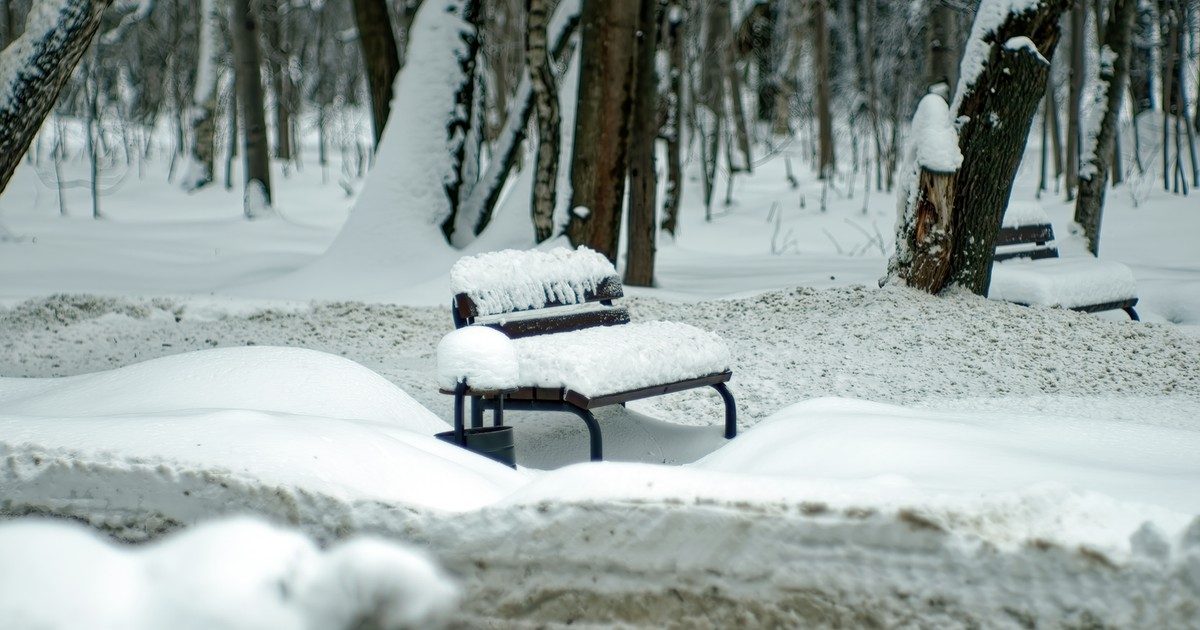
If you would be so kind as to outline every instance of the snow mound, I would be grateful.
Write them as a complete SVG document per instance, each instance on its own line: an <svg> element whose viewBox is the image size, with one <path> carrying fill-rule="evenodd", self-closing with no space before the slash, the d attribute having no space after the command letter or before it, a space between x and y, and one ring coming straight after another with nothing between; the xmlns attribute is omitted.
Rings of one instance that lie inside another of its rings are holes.
<svg viewBox="0 0 1200 630"><path fill-rule="evenodd" d="M387 381L353 362L316 352L278 348L232 348L196 352L154 360L103 373L53 379L0 379L0 485L5 488L3 510L14 514L49 511L75 517L117 534L136 538L220 514L249 511L316 525L313 530L326 531L330 520L376 517L377 509L356 518L357 505L460 511L487 505L523 483L524 477L508 468L431 437L448 426Z"/></svg>
<svg viewBox="0 0 1200 630"><path fill-rule="evenodd" d="M77 525L32 519L0 524L0 555L7 560L0 566L0 616L9 627L63 630L83 627L127 630L169 628L225 629L388 628L428 627L442 624L457 600L457 589L448 576L423 556L397 544L367 538L350 541L323 553L307 537L253 520L237 519L205 524L149 546L132 549L117 548Z"/></svg>
<svg viewBox="0 0 1200 630"><path fill-rule="evenodd" d="M383 377L348 359L301 348L255 347L214 349L168 356L106 372L53 379L27 380L0 378L0 412L11 415L50 417L80 417L204 410L233 409L370 421L430 434L445 430L446 424Z"/></svg>
<svg viewBox="0 0 1200 630"><path fill-rule="evenodd" d="M1051 222L1042 205L1035 201L1011 201L1007 207L1002 220L1002 227L1011 228L1033 225L1050 224Z"/></svg>
<svg viewBox="0 0 1200 630"><path fill-rule="evenodd" d="M448 333L439 343L437 350L438 384L442 389L453 390L459 382L464 382L478 390L500 390L516 388L518 381L518 363L513 344L501 331L482 326L471 326Z"/></svg>
<svg viewBox="0 0 1200 630"><path fill-rule="evenodd" d="M730 370L731 361L729 349L723 340L714 334L683 323L654 321L607 327L597 327L563 333L526 337L514 340L522 386L563 388L591 397L627 391L701 377Z"/></svg>
<svg viewBox="0 0 1200 630"><path fill-rule="evenodd" d="M452 267L450 275L451 289L454 294L466 294L475 302L479 315L494 315L516 311L540 308L552 303L567 305L582 303L586 292L595 291L602 281L617 274L611 262L601 254L585 247L581 246L575 250L559 247L547 251L535 250L506 250L463 257Z"/></svg>

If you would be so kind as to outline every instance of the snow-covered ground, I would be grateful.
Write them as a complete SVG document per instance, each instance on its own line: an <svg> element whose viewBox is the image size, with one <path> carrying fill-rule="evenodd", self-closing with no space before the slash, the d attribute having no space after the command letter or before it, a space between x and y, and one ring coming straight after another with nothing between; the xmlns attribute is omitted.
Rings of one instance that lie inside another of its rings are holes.
<svg viewBox="0 0 1200 630"><path fill-rule="evenodd" d="M450 398L437 393L436 344L449 329L449 269L421 269L411 284L402 270L379 269L373 282L311 286L312 302L275 300L272 281L314 260L333 239L352 202L334 176L324 185L311 158L305 172L275 177L281 218L246 223L239 192L213 188L188 196L166 182L159 162L149 162L144 179L130 172L103 199L106 221L90 220L86 190L65 190L69 218L58 217L60 201L33 164L23 164L0 202L0 221L15 238L0 245L0 513L69 516L124 540L142 541L225 514L250 512L303 530L325 543L363 532L420 545L463 583L459 623L697 625L1141 626L1194 627L1200 608L1200 307L1200 217L1193 199L1162 194L1148 177L1111 192L1105 219L1101 255L1132 267L1146 322L1129 323L1121 313L1093 315L875 287L891 246L894 198L865 188L863 174L825 189L804 174L800 146L789 146L757 163L754 175L734 181L734 202L705 223L692 180L677 241L661 243L657 288L629 290L633 321L669 320L716 332L730 347L742 434L731 443L720 438L721 403L712 391L685 392L601 412L610 464L585 464L584 426L574 417L512 413L522 469L514 471L431 438L450 416ZM1043 198L1067 256L1083 251L1070 229L1070 205ZM1032 159L1025 166L1013 199L1034 204ZM498 232L488 246L520 246L516 233ZM785 156L802 178L796 189L786 183ZM518 185L501 212L522 212Z"/></svg>

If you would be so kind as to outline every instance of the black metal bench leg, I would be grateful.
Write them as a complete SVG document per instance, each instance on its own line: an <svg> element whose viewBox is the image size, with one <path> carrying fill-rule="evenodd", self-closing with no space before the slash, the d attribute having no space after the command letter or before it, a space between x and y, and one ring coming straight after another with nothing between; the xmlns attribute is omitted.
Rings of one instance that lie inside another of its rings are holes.
<svg viewBox="0 0 1200 630"><path fill-rule="evenodd" d="M481 397L473 396L471 399L471 424L472 428L482 428L483 426L484 401Z"/></svg>
<svg viewBox="0 0 1200 630"><path fill-rule="evenodd" d="M455 389L454 400L454 422L455 440L461 446L465 446L464 413L464 400L465 392L467 387L465 383L458 383Z"/></svg>
<svg viewBox="0 0 1200 630"><path fill-rule="evenodd" d="M733 439L737 433L737 417L735 400L725 383L718 383L711 386L720 394L723 400L725 409L725 439Z"/></svg>
<svg viewBox="0 0 1200 630"><path fill-rule="evenodd" d="M573 412L583 420L587 426L589 432L590 442L590 457L591 461L602 461L603 457L602 436L600 426L592 413L588 410L568 405L569 410Z"/></svg>
<svg viewBox="0 0 1200 630"><path fill-rule="evenodd" d="M1134 308L1135 307L1130 306L1123 309L1130 317L1132 321L1141 321L1137 313Z"/></svg>
<svg viewBox="0 0 1200 630"><path fill-rule="evenodd" d="M493 426L498 427L503 426L504 400L503 393L497 396L495 403L493 417Z"/></svg>

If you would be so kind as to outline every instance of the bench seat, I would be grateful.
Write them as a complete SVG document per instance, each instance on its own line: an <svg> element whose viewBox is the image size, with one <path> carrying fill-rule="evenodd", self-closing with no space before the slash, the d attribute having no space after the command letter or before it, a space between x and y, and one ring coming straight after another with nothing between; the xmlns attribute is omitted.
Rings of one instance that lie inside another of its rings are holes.
<svg viewBox="0 0 1200 630"><path fill-rule="evenodd" d="M1015 258L993 264L989 298L1022 304L1081 310L1091 310L1096 307L1122 308L1122 304L1137 302L1136 284L1130 267L1120 263L1088 257L1072 258L1049 258L1038 260Z"/></svg>
<svg viewBox="0 0 1200 630"><path fill-rule="evenodd" d="M585 398L591 399L724 373L730 370L730 352L724 341L714 334L683 323L652 321L615 326L597 327L559 333L513 339L519 370L519 386L523 388L561 388Z"/></svg>

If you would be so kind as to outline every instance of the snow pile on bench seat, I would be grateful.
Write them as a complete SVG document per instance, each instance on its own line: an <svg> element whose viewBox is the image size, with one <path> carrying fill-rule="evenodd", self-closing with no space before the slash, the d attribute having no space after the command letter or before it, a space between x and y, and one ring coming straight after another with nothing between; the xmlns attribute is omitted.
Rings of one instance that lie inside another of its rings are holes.
<svg viewBox="0 0 1200 630"><path fill-rule="evenodd" d="M173 628L205 628L215 630L280 630L424 627L443 622L457 600L457 586L427 558L398 544L364 537L322 551L304 535L241 518L205 524L146 547L117 547L75 523L30 519L0 524L0 616L6 627L63 630L88 627L131 630Z"/></svg>
<svg viewBox="0 0 1200 630"><path fill-rule="evenodd" d="M656 321L606 327L598 327L563 333L528 337L514 340L519 366L521 387L565 388L591 398L701 377L730 370L730 350L720 337L686 324Z"/></svg>
<svg viewBox="0 0 1200 630"><path fill-rule="evenodd" d="M1023 304L1070 308L1112 303L1129 300L1136 297L1136 285L1131 269L1124 264L1087 257L1033 260L1013 259L993 264L989 298Z"/></svg>
<svg viewBox="0 0 1200 630"><path fill-rule="evenodd" d="M1051 222L1043 207L1038 202L1014 201L1007 206L1002 223L1002 227L1009 228L1016 228L1024 226L1050 224Z"/></svg>
<svg viewBox="0 0 1200 630"><path fill-rule="evenodd" d="M552 303L565 304L578 304L585 300L585 292L594 291L603 280L617 275L612 263L600 253L582 246L575 250L559 247L548 251L534 250L505 250L461 258L451 269L451 288L454 295L466 294L475 302L479 315L491 315L540 308Z"/></svg>
<svg viewBox="0 0 1200 630"><path fill-rule="evenodd" d="M453 390L458 383L464 382L476 390L505 390L517 387L519 379L519 368L514 348L509 338L499 331L485 326L470 326L447 333L439 343L437 349L438 386L445 390Z"/></svg>

